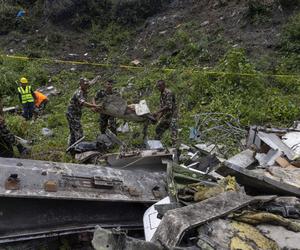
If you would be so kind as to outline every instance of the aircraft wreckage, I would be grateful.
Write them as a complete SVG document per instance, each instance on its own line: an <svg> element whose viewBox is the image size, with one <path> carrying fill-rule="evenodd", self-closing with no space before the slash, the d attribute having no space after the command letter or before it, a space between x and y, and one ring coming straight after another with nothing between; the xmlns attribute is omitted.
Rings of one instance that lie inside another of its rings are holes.
<svg viewBox="0 0 300 250"><path fill-rule="evenodd" d="M215 146L206 144L182 145L178 163L172 160L172 152L164 149L151 149L100 155L95 158L97 163L106 160L107 165L82 165L18 159L8 159L0 158L0 197L1 201L0 220L0 243L6 243L57 236L72 235L79 235L83 233L95 233L91 244L96 250L109 249L117 250L122 249L207 249L211 250L228 249L252 249L256 250L299 249L300 230L299 155L300 132L299 128L284 129L255 127L249 130L247 143L240 153L226 159L215 150ZM140 231L139 237L135 237L129 232ZM81 155L80 161L86 158L90 159L90 155Z"/></svg>
<svg viewBox="0 0 300 250"><path fill-rule="evenodd" d="M165 174L160 172L152 173L140 170L123 170L91 165L81 165L29 160L0 158L0 200L1 204L0 229L0 243L10 242L71 233L76 233L93 229L97 224L105 228L141 229L143 227L142 220L145 210L154 203L167 195L165 185Z"/></svg>

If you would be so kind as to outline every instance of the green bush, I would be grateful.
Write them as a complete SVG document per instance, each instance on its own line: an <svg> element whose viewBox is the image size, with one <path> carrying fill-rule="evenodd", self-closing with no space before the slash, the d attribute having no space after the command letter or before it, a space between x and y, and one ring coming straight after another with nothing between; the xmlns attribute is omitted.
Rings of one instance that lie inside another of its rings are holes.
<svg viewBox="0 0 300 250"><path fill-rule="evenodd" d="M9 116L7 117L6 118L6 123L11 132L20 137L25 138L26 138L29 132L30 128L30 124L21 116Z"/></svg>
<svg viewBox="0 0 300 250"><path fill-rule="evenodd" d="M53 113L55 114L51 114L48 118L48 127L51 129L57 128L61 126L67 126L66 118L64 113Z"/></svg>
<svg viewBox="0 0 300 250"><path fill-rule="evenodd" d="M300 14L298 14L295 16L284 26L283 31L281 37L281 42L282 50L284 51L291 52L299 54L300 52Z"/></svg>
<svg viewBox="0 0 300 250"><path fill-rule="evenodd" d="M16 21L16 17L17 13L19 10L17 7L11 4L7 3L9 1L0 0L0 24L1 22L0 29L0 35L4 35L8 33L13 30L14 30Z"/></svg>
<svg viewBox="0 0 300 250"><path fill-rule="evenodd" d="M258 25L262 23L265 23L271 20L271 16L272 12L274 9L280 7L277 5L279 4L272 1L256 0L249 0L247 1L248 5L248 8L246 13L245 14L246 19L249 20L252 24L256 24Z"/></svg>

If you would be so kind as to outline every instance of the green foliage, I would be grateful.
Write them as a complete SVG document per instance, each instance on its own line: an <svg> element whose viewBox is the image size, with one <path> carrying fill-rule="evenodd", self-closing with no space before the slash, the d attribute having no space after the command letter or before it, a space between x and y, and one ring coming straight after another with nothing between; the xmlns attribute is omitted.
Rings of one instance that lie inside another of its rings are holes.
<svg viewBox="0 0 300 250"><path fill-rule="evenodd" d="M180 105L182 121L187 127L192 126L191 116L200 112L218 112L232 114L234 117L239 118L243 125L272 123L279 124L289 124L299 116L299 110L297 104L300 98L292 98L288 94L295 90L295 86L286 82L286 86L282 87L283 79L273 79L270 86L270 79L261 75L247 59L243 50L233 50L228 52L215 69L216 74L208 75L191 71L183 71L176 80L180 83L176 83L177 93ZM224 74L217 72L226 72Z"/></svg>
<svg viewBox="0 0 300 250"><path fill-rule="evenodd" d="M159 10L161 9L164 3L168 3L169 0L138 0L136 1L111 1L113 2L112 9L112 16L115 21L122 24L133 24L137 23L141 20L146 18L154 14Z"/></svg>
<svg viewBox="0 0 300 250"><path fill-rule="evenodd" d="M125 29L121 26L115 23L111 23L108 25L103 29L100 25L94 24L93 24L91 32L91 36L90 41L94 43L99 46L104 45L105 50L118 46L129 39L130 35L129 29Z"/></svg>
<svg viewBox="0 0 300 250"><path fill-rule="evenodd" d="M47 120L48 126L51 130L52 129L62 126L67 126L66 119L65 120L65 115L64 113L60 114L62 113L55 113L53 114L48 117L48 122Z"/></svg>
<svg viewBox="0 0 300 250"><path fill-rule="evenodd" d="M251 20L255 22L262 21L265 19L263 18L270 14L272 7L272 3L266 2L268 1L254 0L249 0L247 1L248 5L247 17L251 19Z"/></svg>
<svg viewBox="0 0 300 250"><path fill-rule="evenodd" d="M0 24L1 22L0 29L0 35L2 35L6 34L13 29L14 29L15 25L15 18L17 13L19 9L15 6L8 3L7 2L9 1L1 0L0 1Z"/></svg>
<svg viewBox="0 0 300 250"><path fill-rule="evenodd" d="M45 70L41 67L39 62L35 61L32 62L28 61L7 60L2 59L2 63L0 69L1 76L0 81L1 90L0 92L0 96L17 96L17 90L19 79L24 76L28 79L30 83L34 88L43 84L47 81L47 75ZM17 101L17 97L14 102L16 105Z"/></svg>
<svg viewBox="0 0 300 250"><path fill-rule="evenodd" d="M161 53L159 60L159 65L169 66L170 67L193 66L205 63L209 63L213 60L216 60L216 53L220 53L220 51L211 51L212 44L216 46L220 45L220 49L225 46L222 36L216 30L216 34L207 35L202 32L199 28L197 29L194 23L186 23L186 24L179 27L175 33L169 36L163 44L154 42L155 46L163 49L164 53ZM191 29L193 31L191 34Z"/></svg>
<svg viewBox="0 0 300 250"><path fill-rule="evenodd" d="M79 66L76 72L66 70L56 73L55 67L48 67L51 71L52 82L61 92L61 96L51 97L44 116L32 123L27 123L22 117L8 115L7 120L9 127L19 136L34 140L33 152L32 157L36 159L60 161L72 161L64 152L69 132L65 115L66 109L70 98L78 86L78 79L80 75L91 78L100 72L103 78L113 78L117 80L117 87L123 88L123 97L130 103L135 103L145 98L152 112L159 110L159 98L160 94L155 87L155 82L159 79L165 79L169 88L175 92L180 113L179 125L181 129L180 135L182 142L188 142L189 127L194 126L193 115L203 112L218 112L231 114L240 120L243 126L270 123L280 126L287 126L300 116L299 78L266 76L260 72L260 68L247 58L245 51L237 49L226 50L230 46L225 41L220 32L216 30L211 34L207 34L197 23L189 22L178 26L174 29L169 29L164 33L149 38L149 46L145 46L148 57L159 54L160 58L157 64L160 68L149 67L150 61L144 60L145 68L140 70L128 70L107 67L99 69L83 67L88 72L83 72ZM58 11L49 10L56 17L49 15L50 19L59 21L67 14L66 22L81 29L91 27L91 31L86 31L88 42L94 44L93 50L87 52L101 58L104 54L107 61L118 64L129 61L124 51L131 50L134 45L129 42L134 41L134 29L123 25L128 23L137 22L145 13L138 13L129 3L125 3L126 8L107 6L103 9L100 5L106 1L77 1L82 3L81 7L67 8L66 3L72 4L76 1L55 1ZM45 83L48 79L49 72L42 66L42 61L16 61L5 58L0 58L0 95L5 97L4 101L5 105L18 103L16 92L16 81L22 76L26 76L35 88ZM300 73L299 42L299 14L289 22L284 28L281 40L283 56L281 61L276 68L270 67L270 74ZM42 33L35 42L28 40L31 46L26 53L33 57L42 56L46 53L51 55L50 43L54 47L68 40L61 33L57 32L51 32L47 35L48 43L44 41L45 37ZM98 115L85 108L83 113L82 122L87 140L93 140L99 131L98 124ZM252 1L249 10L249 16L253 21L268 18L271 8L258 1ZM122 139L132 145L138 145L142 143L141 139L134 136L141 131L141 126L131 122L133 132L128 135L119 135ZM42 127L48 127L54 131L54 136L46 139L41 133ZM113 11L120 13L120 18L115 22L110 19ZM89 92L89 101L99 88L98 84ZM211 65L208 71L217 72L209 75L202 69L203 65ZM170 140L169 131L164 136L163 142L169 144ZM149 138L153 138L155 126L150 126ZM43 13L34 8L35 14L41 18L48 10ZM13 36L18 39L23 39L17 31ZM222 54L226 54L215 66L214 64ZM173 68L177 70L163 71L164 67ZM70 12L64 12L66 7ZM109 9L107 13L102 12Z"/></svg>
<svg viewBox="0 0 300 250"><path fill-rule="evenodd" d="M280 5L284 8L294 8L298 5L299 7L300 2L299 4L299 0L279 0Z"/></svg>
<svg viewBox="0 0 300 250"><path fill-rule="evenodd" d="M9 128L11 131L13 133L18 136L23 138L27 137L30 129L30 124L21 116L8 116L6 119L6 123Z"/></svg>
<svg viewBox="0 0 300 250"><path fill-rule="evenodd" d="M296 74L300 72L300 14L298 14L293 17L290 20L283 28L283 30L281 34L281 50L283 54L277 69L280 73L296 73Z"/></svg>
<svg viewBox="0 0 300 250"><path fill-rule="evenodd" d="M286 24L283 30L281 40L282 49L287 52L300 53L300 14L298 14L292 18L288 24Z"/></svg>

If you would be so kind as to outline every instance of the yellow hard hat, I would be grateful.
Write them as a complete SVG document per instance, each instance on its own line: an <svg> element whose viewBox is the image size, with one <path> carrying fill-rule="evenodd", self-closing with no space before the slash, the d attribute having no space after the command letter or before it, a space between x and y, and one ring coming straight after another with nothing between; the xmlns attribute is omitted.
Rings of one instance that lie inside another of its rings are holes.
<svg viewBox="0 0 300 250"><path fill-rule="evenodd" d="M21 84L22 83L25 84L29 83L28 82L27 78L23 77L20 79Z"/></svg>

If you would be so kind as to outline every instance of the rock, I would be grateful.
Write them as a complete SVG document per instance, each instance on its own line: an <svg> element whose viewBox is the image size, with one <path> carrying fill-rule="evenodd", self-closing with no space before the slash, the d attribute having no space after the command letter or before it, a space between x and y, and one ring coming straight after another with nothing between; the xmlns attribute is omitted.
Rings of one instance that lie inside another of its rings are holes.
<svg viewBox="0 0 300 250"><path fill-rule="evenodd" d="M142 63L137 59L134 60L130 62L130 63L134 65L135 66L142 66Z"/></svg>
<svg viewBox="0 0 300 250"><path fill-rule="evenodd" d="M300 249L299 246L300 233L293 232L288 230L281 226L267 225L260 225L256 227L267 237L272 240L276 242L280 248L281 249Z"/></svg>
<svg viewBox="0 0 300 250"><path fill-rule="evenodd" d="M50 137L54 135L52 134L54 134L52 130L48 128L42 128L42 132L43 136Z"/></svg>
<svg viewBox="0 0 300 250"><path fill-rule="evenodd" d="M161 31L158 33L162 35L168 32L166 31L168 30L163 30L165 31Z"/></svg>
<svg viewBox="0 0 300 250"><path fill-rule="evenodd" d="M208 25L209 23L209 21L205 21L201 23L202 28L203 27Z"/></svg>

